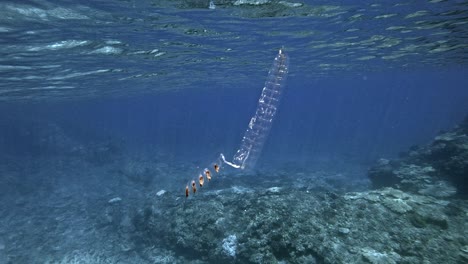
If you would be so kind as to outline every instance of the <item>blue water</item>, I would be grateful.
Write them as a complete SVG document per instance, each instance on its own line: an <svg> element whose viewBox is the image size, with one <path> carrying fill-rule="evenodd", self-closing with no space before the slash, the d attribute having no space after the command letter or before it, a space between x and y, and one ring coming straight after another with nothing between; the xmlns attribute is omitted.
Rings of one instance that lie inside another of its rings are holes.
<svg viewBox="0 0 468 264"><path fill-rule="evenodd" d="M369 162L381 157L393 157L410 146L426 143L441 131L451 129L466 115L468 94L465 71L459 68L454 70L428 68L415 71L388 71L384 73L371 73L362 77L346 73L341 76L317 80L309 80L294 76L290 77L273 128L261 159L265 164L272 161L297 162L305 167L316 158L326 156L330 158L355 160L361 162ZM249 120L255 110L263 79L251 80L251 86L242 89L196 88L189 90L131 97L103 98L45 102L23 102L3 104L2 117L57 122L68 132L84 140L109 136L124 141L131 148L145 148L149 146L161 148L170 155L190 160L195 157L214 157L221 152L231 156L238 147ZM12 138L2 143L14 146L19 143Z"/></svg>
<svg viewBox="0 0 468 264"><path fill-rule="evenodd" d="M160 174L151 174L150 184L130 195L137 205L145 202L145 194L163 189L182 195L186 182L223 153L230 159L238 148L247 125L254 112L269 68L280 47L290 56L290 72L280 107L257 167L261 175L293 166L298 171L321 170L339 172L362 184L358 189L368 189L366 171L378 158L394 158L413 145L426 144L441 131L450 130L468 114L467 1L387 1L380 3L361 1L302 1L300 7L268 0L266 4L238 4L244 1L214 1L216 9L208 10L209 1L89 1L3 1L0 5L0 164L3 193L2 212L11 211L5 201L26 205L38 197L47 204L56 199L51 193L67 193L69 187L93 201L126 195L117 174L127 162L136 161L154 165ZM0 257L0 263L28 263L38 256L57 260L71 249L58 249L26 253L14 248L13 242L26 243L23 237L8 239L4 230L0 234L0 255L9 250L10 257ZM212 187L227 188L236 183L231 180ZM14 220L3 218L4 225Z"/></svg>

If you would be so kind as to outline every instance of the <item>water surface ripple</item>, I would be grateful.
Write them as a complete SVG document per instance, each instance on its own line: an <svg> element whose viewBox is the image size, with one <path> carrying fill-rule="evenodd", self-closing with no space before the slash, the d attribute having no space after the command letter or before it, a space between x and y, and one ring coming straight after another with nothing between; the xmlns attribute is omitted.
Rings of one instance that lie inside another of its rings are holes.
<svg viewBox="0 0 468 264"><path fill-rule="evenodd" d="M0 3L0 100L34 100L126 95L204 87L241 88L254 78L262 83L272 57L282 45L292 55L291 74L305 78L317 78L343 72L361 72L399 68L411 69L423 66L447 67L453 65L466 65L468 58L468 1L462 1L348 1L250 1L220 0L214 1L216 9L209 9L209 0L107 1L56 1L35 0L23 2L9 1Z"/></svg>

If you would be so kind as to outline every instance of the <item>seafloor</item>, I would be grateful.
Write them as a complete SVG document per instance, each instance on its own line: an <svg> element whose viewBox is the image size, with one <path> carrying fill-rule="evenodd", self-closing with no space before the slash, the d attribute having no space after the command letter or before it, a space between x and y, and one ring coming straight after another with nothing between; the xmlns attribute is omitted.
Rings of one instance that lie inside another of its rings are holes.
<svg viewBox="0 0 468 264"><path fill-rule="evenodd" d="M79 142L69 137L56 124L41 124L44 136L30 141L30 145L36 145L40 151L26 155L2 154L1 171L0 244L0 263L353 263L468 263L468 212L466 180L468 173L468 119L452 131L441 133L427 146L415 146L395 160L379 160L369 171L369 178L355 177L356 171L340 166L334 169L314 168L305 169L291 164L272 170L260 170L239 175L225 171L196 194L187 199L183 195L184 184L180 187L177 180L193 172L193 164L184 163L158 152L142 153L126 150L122 143L113 141L93 143Z"/></svg>

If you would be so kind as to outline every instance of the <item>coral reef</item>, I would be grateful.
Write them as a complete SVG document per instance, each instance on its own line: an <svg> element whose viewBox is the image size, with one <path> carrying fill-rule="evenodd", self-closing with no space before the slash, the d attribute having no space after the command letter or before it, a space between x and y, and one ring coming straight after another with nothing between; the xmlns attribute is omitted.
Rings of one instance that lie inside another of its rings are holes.
<svg viewBox="0 0 468 264"><path fill-rule="evenodd" d="M379 160L378 163L369 170L369 174L372 184L375 188L385 187L385 186L398 188L405 191L441 197L447 197L456 194L462 197L468 197L468 116L461 124L449 132L444 132L435 137L433 141L428 145L419 147L415 146L411 147L409 151L402 154L400 158L392 161L384 159Z"/></svg>
<svg viewBox="0 0 468 264"><path fill-rule="evenodd" d="M237 242L237 236L235 235L229 235L229 236L224 239L223 238L222 244L223 242L222 246L224 251L228 256L234 257L236 256Z"/></svg>
<svg viewBox="0 0 468 264"><path fill-rule="evenodd" d="M222 195L212 193L163 210L154 211L150 209L134 218L134 223L139 231L137 237L146 244L163 245L181 255L187 260L201 260L205 263L385 263L457 263L463 259L468 236L465 226L468 209L467 205L461 201L442 200L435 197L404 192L393 188L388 188L372 191L346 194L342 196L331 193L317 194L302 190L283 188L278 188L273 192L268 190L238 193L234 189L222 191ZM155 198L155 207L164 207L164 200Z"/></svg>

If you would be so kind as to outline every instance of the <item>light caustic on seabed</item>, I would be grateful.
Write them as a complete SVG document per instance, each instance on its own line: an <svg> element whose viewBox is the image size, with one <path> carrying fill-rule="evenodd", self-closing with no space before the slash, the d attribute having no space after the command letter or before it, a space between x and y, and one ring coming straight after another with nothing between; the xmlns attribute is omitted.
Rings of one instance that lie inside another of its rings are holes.
<svg viewBox="0 0 468 264"><path fill-rule="evenodd" d="M232 162L226 160L224 155L221 153L217 161L212 163L215 172L219 173L222 163L230 166L236 169L245 169L253 168L260 155L267 138L279 105L280 100L287 76L289 64L289 58L282 48L280 49L269 72L268 76L259 99L256 111L250 122L242 140L241 145L234 156ZM209 182L212 177L211 171L206 167L198 176L197 180L192 180L189 189L189 184L186 185L185 192L187 198L191 192L196 194L197 186L202 187L205 183L205 177Z"/></svg>

